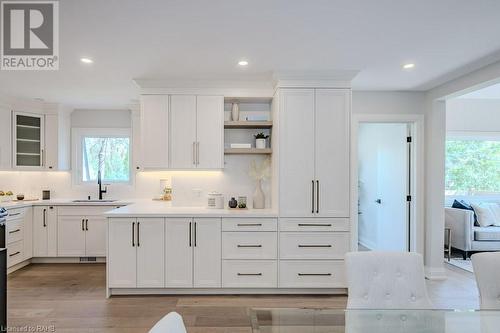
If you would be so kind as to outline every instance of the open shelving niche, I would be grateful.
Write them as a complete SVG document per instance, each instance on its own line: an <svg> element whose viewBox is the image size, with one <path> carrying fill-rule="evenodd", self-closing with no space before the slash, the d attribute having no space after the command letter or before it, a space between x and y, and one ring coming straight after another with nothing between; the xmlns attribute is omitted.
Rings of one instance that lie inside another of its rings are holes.
<svg viewBox="0 0 500 333"><path fill-rule="evenodd" d="M268 155L272 154L272 147L271 136L273 123L272 120L271 106L272 98L268 97L246 97L242 98L234 97L226 97L224 100L224 154L227 155ZM260 132L262 132L269 136L267 149L256 149L254 135ZM240 116L237 121L231 119L232 103L239 103ZM230 143L251 143L252 148L231 148ZM246 120L250 116L264 116L267 121L256 121Z"/></svg>

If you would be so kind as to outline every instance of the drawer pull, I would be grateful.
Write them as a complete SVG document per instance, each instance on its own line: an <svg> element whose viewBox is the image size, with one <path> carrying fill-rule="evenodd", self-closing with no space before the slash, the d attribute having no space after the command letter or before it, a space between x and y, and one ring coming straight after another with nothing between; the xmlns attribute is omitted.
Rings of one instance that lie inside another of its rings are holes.
<svg viewBox="0 0 500 333"><path fill-rule="evenodd" d="M324 244L326 245L305 245L299 244L298 247L301 248L330 248L333 246L329 244L328 245Z"/></svg>
<svg viewBox="0 0 500 333"><path fill-rule="evenodd" d="M20 229L15 229L17 230L9 231L9 235L10 234L16 233L20 231Z"/></svg>
<svg viewBox="0 0 500 333"><path fill-rule="evenodd" d="M12 257L16 255L20 254L20 251L17 251L17 252L10 254L9 257Z"/></svg>
<svg viewBox="0 0 500 333"><path fill-rule="evenodd" d="M240 248L260 248L263 246L261 245L239 245L238 243L237 247Z"/></svg>
<svg viewBox="0 0 500 333"><path fill-rule="evenodd" d="M330 273L298 273L298 276L332 276L332 274Z"/></svg>
<svg viewBox="0 0 500 333"><path fill-rule="evenodd" d="M330 227L333 225L331 224L314 224L310 223L312 224L299 223L298 226L301 227L309 227L307 226L316 227Z"/></svg>
<svg viewBox="0 0 500 333"><path fill-rule="evenodd" d="M243 227L248 226L262 226L262 223L238 223L237 226Z"/></svg>
<svg viewBox="0 0 500 333"><path fill-rule="evenodd" d="M7 216L13 217L11 216L16 216L21 214L21 212L16 212L18 213L12 213Z"/></svg>
<svg viewBox="0 0 500 333"><path fill-rule="evenodd" d="M237 273L238 276L262 276L262 273Z"/></svg>

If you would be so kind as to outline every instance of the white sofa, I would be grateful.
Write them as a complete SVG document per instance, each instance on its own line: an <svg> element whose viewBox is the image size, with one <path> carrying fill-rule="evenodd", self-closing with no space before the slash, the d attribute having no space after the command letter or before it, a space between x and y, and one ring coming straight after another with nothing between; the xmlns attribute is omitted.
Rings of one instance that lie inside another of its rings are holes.
<svg viewBox="0 0 500 333"><path fill-rule="evenodd" d="M470 251L471 252L480 251L500 251L500 227L497 226L481 227L474 225L474 211L445 207L445 225L451 229L451 244L453 248L461 250L465 261Z"/></svg>

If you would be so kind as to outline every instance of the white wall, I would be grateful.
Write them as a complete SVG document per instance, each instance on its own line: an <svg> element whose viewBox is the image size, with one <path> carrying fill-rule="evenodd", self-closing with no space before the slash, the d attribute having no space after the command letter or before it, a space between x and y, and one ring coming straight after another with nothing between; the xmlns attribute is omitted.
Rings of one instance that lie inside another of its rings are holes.
<svg viewBox="0 0 500 333"><path fill-rule="evenodd" d="M446 128L447 132L498 132L500 135L500 95L498 99L476 99L454 98L446 101Z"/></svg>
<svg viewBox="0 0 500 333"><path fill-rule="evenodd" d="M352 112L355 114L423 114L425 110L424 106L425 96L424 92L402 92L380 91L375 92L363 91L352 91Z"/></svg>
<svg viewBox="0 0 500 333"><path fill-rule="evenodd" d="M80 109L76 109L71 114L71 127L74 128L130 128L132 123L131 120L131 110L100 110Z"/></svg>

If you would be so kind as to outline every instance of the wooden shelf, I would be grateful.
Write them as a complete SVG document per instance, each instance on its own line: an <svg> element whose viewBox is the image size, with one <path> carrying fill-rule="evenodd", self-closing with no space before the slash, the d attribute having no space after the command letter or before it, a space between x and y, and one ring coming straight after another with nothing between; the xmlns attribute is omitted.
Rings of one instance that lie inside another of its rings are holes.
<svg viewBox="0 0 500 333"><path fill-rule="evenodd" d="M225 121L224 124L224 128L229 129L267 129L272 128L273 124L272 121Z"/></svg>
<svg viewBox="0 0 500 333"><path fill-rule="evenodd" d="M225 154L272 154L272 149L268 148L264 149L248 148L226 148L224 151Z"/></svg>

